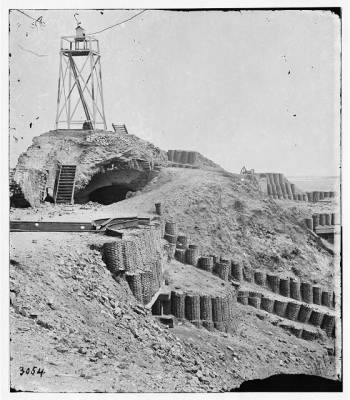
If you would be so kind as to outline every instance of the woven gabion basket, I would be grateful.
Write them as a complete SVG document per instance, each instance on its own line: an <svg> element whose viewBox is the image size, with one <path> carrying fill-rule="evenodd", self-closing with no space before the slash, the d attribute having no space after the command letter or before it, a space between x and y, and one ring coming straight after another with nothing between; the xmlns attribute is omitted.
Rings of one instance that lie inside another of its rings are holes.
<svg viewBox="0 0 350 400"><path fill-rule="evenodd" d="M186 250L184 249L176 248L175 251L175 259L180 262L184 264L186 263Z"/></svg>
<svg viewBox="0 0 350 400"><path fill-rule="evenodd" d="M184 235L178 235L177 238L177 247L179 248L186 249L188 246L188 241L189 243L188 236Z"/></svg>
<svg viewBox="0 0 350 400"><path fill-rule="evenodd" d="M309 320L312 310L308 305L306 305L302 304L300 308L299 314L298 317L298 321L300 322L307 323Z"/></svg>
<svg viewBox="0 0 350 400"><path fill-rule="evenodd" d="M290 328L291 333L298 338L300 338L303 330L302 328L296 327L294 327L294 326Z"/></svg>
<svg viewBox="0 0 350 400"><path fill-rule="evenodd" d="M301 300L300 286L300 282L296 280L292 280L291 278L290 283L290 297L296 300Z"/></svg>
<svg viewBox="0 0 350 400"><path fill-rule="evenodd" d="M250 267L246 266L244 266L243 269L243 279L248 282L252 282L254 278L254 272Z"/></svg>
<svg viewBox="0 0 350 400"><path fill-rule="evenodd" d="M321 328L327 332L325 333L329 336L332 336L332 333L335 326L335 316L329 314L325 314L323 320L321 324Z"/></svg>
<svg viewBox="0 0 350 400"><path fill-rule="evenodd" d="M214 268L214 272L223 280L228 281L230 270L230 264L228 264L224 262L217 262Z"/></svg>
<svg viewBox="0 0 350 400"><path fill-rule="evenodd" d="M104 260L108 269L113 273L116 273L120 271L125 271L124 257L123 244L120 240L115 242L105 243L103 246Z"/></svg>
<svg viewBox="0 0 350 400"><path fill-rule="evenodd" d="M322 321L324 317L324 313L314 310L312 310L312 312L310 316L309 323L313 325L318 327L321 326Z"/></svg>
<svg viewBox="0 0 350 400"><path fill-rule="evenodd" d="M249 292L244 290L239 290L237 296L237 301L242 304L244 305L248 305L248 302Z"/></svg>
<svg viewBox="0 0 350 400"><path fill-rule="evenodd" d="M185 300L185 317L186 319L191 321L196 320L200 320L200 299L198 295L186 295Z"/></svg>
<svg viewBox="0 0 350 400"><path fill-rule="evenodd" d="M185 294L183 293L172 291L171 294L171 309L172 313L176 318L181 319L185 319Z"/></svg>
<svg viewBox="0 0 350 400"><path fill-rule="evenodd" d="M254 274L254 281L257 285L264 286L266 285L266 276L265 272L261 271L255 271Z"/></svg>
<svg viewBox="0 0 350 400"><path fill-rule="evenodd" d="M152 290L152 278L153 276L152 271L146 271L139 274L141 275L142 295L143 300L143 304L148 304L150 301L153 295Z"/></svg>
<svg viewBox="0 0 350 400"><path fill-rule="evenodd" d="M162 313L162 305L160 300L158 298L153 305L152 308L152 315L155 315L160 316Z"/></svg>
<svg viewBox="0 0 350 400"><path fill-rule="evenodd" d="M141 275L139 274L127 274L126 277L127 281L132 292L134 296L139 302L143 302L142 288Z"/></svg>
<svg viewBox="0 0 350 400"><path fill-rule="evenodd" d="M222 297L216 297L212 298L212 317L214 322L219 322L223 320L222 315L222 304L223 300Z"/></svg>
<svg viewBox="0 0 350 400"><path fill-rule="evenodd" d="M212 320L212 300L211 296L205 295L204 296L200 296L200 319L203 320Z"/></svg>
<svg viewBox="0 0 350 400"><path fill-rule="evenodd" d="M280 280L279 276L272 274L267 274L266 279L267 285L270 290L275 293L279 293L280 281Z"/></svg>
<svg viewBox="0 0 350 400"><path fill-rule="evenodd" d="M274 313L279 316L282 317L284 317L286 312L287 306L288 303L283 301L277 300L275 300L274 309Z"/></svg>
<svg viewBox="0 0 350 400"><path fill-rule="evenodd" d="M165 233L171 235L177 235L177 227L176 222L172 221L166 221L165 226Z"/></svg>
<svg viewBox="0 0 350 400"><path fill-rule="evenodd" d="M222 320L225 321L229 320L230 314L230 310L229 297L227 294L222 300Z"/></svg>
<svg viewBox="0 0 350 400"><path fill-rule="evenodd" d="M289 278L281 278L280 281L280 289L279 291L282 296L286 297L290 297L290 283Z"/></svg>
<svg viewBox="0 0 350 400"><path fill-rule="evenodd" d="M248 300L248 304L258 309L260 309L261 302L261 298L259 297L249 297Z"/></svg>
<svg viewBox="0 0 350 400"><path fill-rule="evenodd" d="M177 236L175 235L173 235L165 233L164 238L164 239L168 241L167 242L171 244L175 244L176 246L177 240Z"/></svg>
<svg viewBox="0 0 350 400"><path fill-rule="evenodd" d="M300 309L300 304L298 303L292 302L288 302L287 308L286 311L286 316L289 320L296 321L297 321L298 316Z"/></svg>
<svg viewBox="0 0 350 400"><path fill-rule="evenodd" d="M239 262L232 260L231 265L231 275L233 279L239 281L243 281L243 268L241 264Z"/></svg>
<svg viewBox="0 0 350 400"><path fill-rule="evenodd" d="M261 300L261 309L269 313L272 313L274 309L274 299L273 299L266 297L262 297Z"/></svg>
<svg viewBox="0 0 350 400"><path fill-rule="evenodd" d="M189 248L187 249L186 250L185 256L186 258L186 263L195 266L197 266L198 259L199 257L198 253L198 249Z"/></svg>
<svg viewBox="0 0 350 400"><path fill-rule="evenodd" d="M301 296L303 301L309 304L311 304L313 301L313 291L312 286L310 283L306 282L302 282L301 285Z"/></svg>
<svg viewBox="0 0 350 400"><path fill-rule="evenodd" d="M170 315L171 313L171 300L164 300L163 299L162 304L163 315Z"/></svg>
<svg viewBox="0 0 350 400"><path fill-rule="evenodd" d="M325 307L330 307L332 303L332 293L327 291L323 291L322 294L322 305L327 306Z"/></svg>
<svg viewBox="0 0 350 400"><path fill-rule="evenodd" d="M321 305L321 303L322 289L318 286L313 286L313 302L314 304Z"/></svg>
<svg viewBox="0 0 350 400"><path fill-rule="evenodd" d="M313 331L305 329L303 329L301 337L305 340L307 340L312 341L316 339L317 335L317 333Z"/></svg>
<svg viewBox="0 0 350 400"><path fill-rule="evenodd" d="M206 271L212 272L213 270L213 258L210 256L203 256L198 259L198 267Z"/></svg>

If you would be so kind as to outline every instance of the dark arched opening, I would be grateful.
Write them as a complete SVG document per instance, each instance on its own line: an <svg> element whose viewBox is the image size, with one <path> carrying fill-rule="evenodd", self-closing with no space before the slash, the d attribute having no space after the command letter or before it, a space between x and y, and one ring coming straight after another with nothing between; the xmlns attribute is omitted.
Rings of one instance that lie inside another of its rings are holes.
<svg viewBox="0 0 350 400"><path fill-rule="evenodd" d="M124 200L126 198L126 194L130 191L129 187L122 185L114 185L110 186L107 186L97 189L89 194L89 201L96 202L105 205L107 205Z"/></svg>

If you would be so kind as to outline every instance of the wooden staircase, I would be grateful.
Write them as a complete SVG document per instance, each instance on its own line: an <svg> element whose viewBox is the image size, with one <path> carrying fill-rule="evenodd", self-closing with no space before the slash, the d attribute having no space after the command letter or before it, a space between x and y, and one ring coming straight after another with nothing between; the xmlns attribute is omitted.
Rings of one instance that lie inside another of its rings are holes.
<svg viewBox="0 0 350 400"><path fill-rule="evenodd" d="M74 200L75 175L76 173L76 165L60 165L56 179L55 192L54 199L56 203L64 203L73 204Z"/></svg>
<svg viewBox="0 0 350 400"><path fill-rule="evenodd" d="M125 124L123 125L112 124L112 126L115 132L119 134L128 134L128 131Z"/></svg>

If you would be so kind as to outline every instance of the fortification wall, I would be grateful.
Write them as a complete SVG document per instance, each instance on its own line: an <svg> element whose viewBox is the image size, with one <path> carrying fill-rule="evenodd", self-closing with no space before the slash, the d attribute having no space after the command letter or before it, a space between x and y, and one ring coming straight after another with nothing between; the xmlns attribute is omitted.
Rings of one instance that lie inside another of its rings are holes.
<svg viewBox="0 0 350 400"><path fill-rule="evenodd" d="M128 235L123 239L117 239L112 242L105 243L103 247L103 259L109 269L113 275L126 279L132 292L138 301L146 305L162 285L163 278L162 275L162 260L160 225L150 225L133 231L133 235Z"/></svg>
<svg viewBox="0 0 350 400"><path fill-rule="evenodd" d="M325 312L302 302L280 300L271 296L267 296L259 291L240 290L238 293L238 302L244 305L248 305L253 307L289 320L297 322L301 324L308 324L316 328L322 329L329 336L335 337L335 332L336 318L333 312ZM303 338L307 340L315 340L318 332L299 325L299 327L295 327L291 326L291 331L295 336Z"/></svg>
<svg viewBox="0 0 350 400"><path fill-rule="evenodd" d="M181 321L187 320L197 327L203 326L210 331L216 329L223 332L230 332L234 318L234 311L237 301L236 293L234 290L224 296L213 296L197 294L189 294L182 291L176 291L172 290L170 300L165 300L157 299L152 308L152 315L172 315Z"/></svg>
<svg viewBox="0 0 350 400"><path fill-rule="evenodd" d="M318 201L330 198L334 198L336 194L334 191L318 191L306 192L301 190L294 184L290 182L283 174L279 173L258 173L260 187L262 191L266 193L269 196L275 199L286 199L290 200L299 201L318 202Z"/></svg>

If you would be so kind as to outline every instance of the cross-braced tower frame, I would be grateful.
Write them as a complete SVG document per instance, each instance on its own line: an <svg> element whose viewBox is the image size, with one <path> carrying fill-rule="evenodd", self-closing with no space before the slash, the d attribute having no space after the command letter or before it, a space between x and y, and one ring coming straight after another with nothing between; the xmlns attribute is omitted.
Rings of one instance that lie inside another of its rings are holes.
<svg viewBox="0 0 350 400"><path fill-rule="evenodd" d="M107 129L104 108L102 80L101 65L101 58L98 40L91 36L86 36L84 30L81 26L77 26L76 31L76 36L67 36L61 37L60 60L57 103L56 124L56 130L63 127L70 129L77 125L84 129Z"/></svg>

